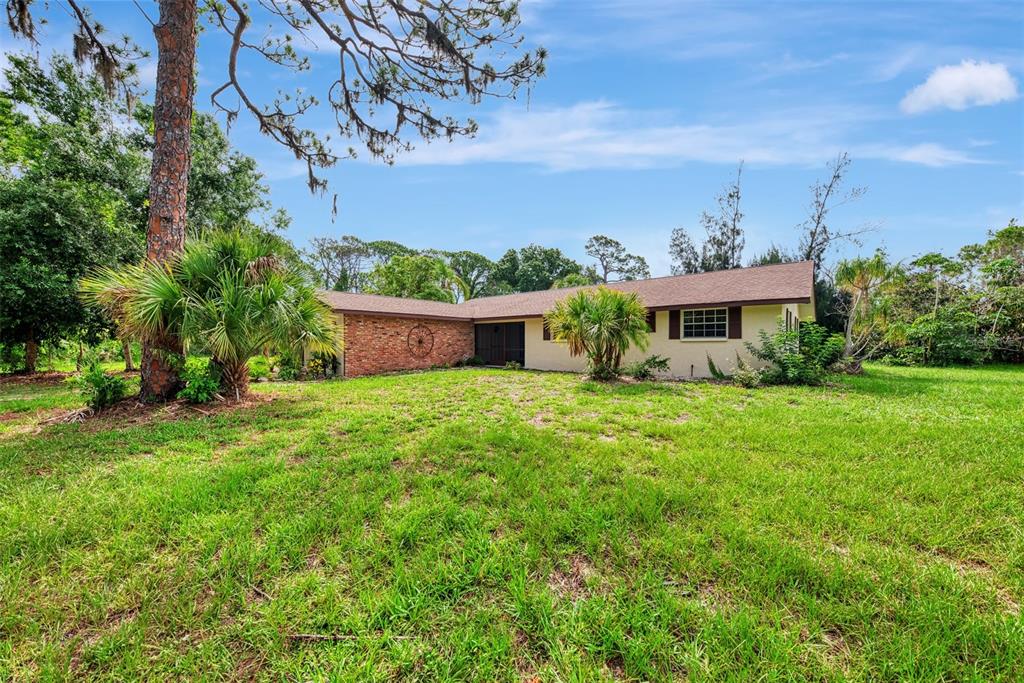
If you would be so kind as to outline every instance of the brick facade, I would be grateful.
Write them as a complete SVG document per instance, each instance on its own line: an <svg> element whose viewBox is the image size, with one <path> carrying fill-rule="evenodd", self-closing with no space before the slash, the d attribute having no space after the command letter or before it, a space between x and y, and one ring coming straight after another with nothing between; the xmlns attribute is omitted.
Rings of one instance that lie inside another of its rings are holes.
<svg viewBox="0 0 1024 683"><path fill-rule="evenodd" d="M474 355L474 327L472 323L452 320L406 318L353 314L345 314L343 319L344 331L344 373L347 378L403 370L426 369L432 366L455 363ZM410 331L419 324L426 327L433 336L433 346L423 357L413 353L409 345Z"/></svg>

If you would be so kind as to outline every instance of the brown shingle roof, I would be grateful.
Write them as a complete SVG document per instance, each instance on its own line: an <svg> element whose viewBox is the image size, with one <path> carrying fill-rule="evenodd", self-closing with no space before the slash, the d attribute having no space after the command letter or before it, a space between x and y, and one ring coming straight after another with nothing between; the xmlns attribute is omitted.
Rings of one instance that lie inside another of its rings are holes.
<svg viewBox="0 0 1024 683"><path fill-rule="evenodd" d="M610 283L607 287L626 292L635 292L647 308L660 309L721 305L795 302L810 303L813 295L813 262L803 262L744 268L706 273ZM323 299L337 311L378 313L383 315L485 320L542 316L559 299L582 288L578 287L480 298L457 304L338 292L322 292Z"/></svg>
<svg viewBox="0 0 1024 683"><path fill-rule="evenodd" d="M337 311L348 313L362 313L387 315L397 317L415 317L444 318L466 320L472 319L468 311L460 305L442 302L346 292L322 291L318 293L320 298Z"/></svg>

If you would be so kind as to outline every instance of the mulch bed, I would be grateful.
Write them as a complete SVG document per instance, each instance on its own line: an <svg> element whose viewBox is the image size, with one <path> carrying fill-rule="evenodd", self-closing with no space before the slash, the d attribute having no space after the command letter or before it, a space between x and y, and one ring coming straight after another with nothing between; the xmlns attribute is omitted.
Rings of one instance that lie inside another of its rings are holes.
<svg viewBox="0 0 1024 683"><path fill-rule="evenodd" d="M249 394L240 400L222 400L200 405L192 405L181 399L166 402L146 403L141 401L136 397L124 400L102 411L94 411L90 408L81 408L59 413L40 422L40 426L79 423L96 429L107 428L115 426L122 427L202 417L208 417L264 405L273 400L273 396L265 394Z"/></svg>

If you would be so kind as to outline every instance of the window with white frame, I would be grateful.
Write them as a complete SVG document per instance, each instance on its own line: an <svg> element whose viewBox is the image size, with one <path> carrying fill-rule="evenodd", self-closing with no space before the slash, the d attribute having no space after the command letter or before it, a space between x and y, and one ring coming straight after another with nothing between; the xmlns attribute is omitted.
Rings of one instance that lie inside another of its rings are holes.
<svg viewBox="0 0 1024 683"><path fill-rule="evenodd" d="M727 308L715 308L713 309L696 309L683 311L682 337L686 339L715 338L727 338Z"/></svg>

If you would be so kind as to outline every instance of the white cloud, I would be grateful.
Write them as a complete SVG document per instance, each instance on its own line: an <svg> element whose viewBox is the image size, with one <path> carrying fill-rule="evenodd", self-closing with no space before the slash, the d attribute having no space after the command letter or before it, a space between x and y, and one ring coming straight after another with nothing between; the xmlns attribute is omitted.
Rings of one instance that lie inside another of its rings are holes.
<svg viewBox="0 0 1024 683"><path fill-rule="evenodd" d="M678 123L668 113L626 109L606 101L589 101L565 107L528 111L505 109L481 127L482 132L477 138L423 144L396 159L396 165L455 165L477 163L518 163L536 165L552 172L609 168L614 170L677 167L689 162L734 164L741 159L751 163L786 165L817 165L833 157L844 149L859 158L881 159L932 166L942 166L976 162L969 155L932 143L910 145L852 143L852 132L867 121L879 118L876 111L853 107L825 107L778 111L748 121L725 123Z"/></svg>
<svg viewBox="0 0 1024 683"><path fill-rule="evenodd" d="M881 147L877 149L875 154L870 156L934 167L941 167L954 165L983 163L983 162L959 151L951 149L932 143L924 143L906 147ZM868 152L867 148L861 152Z"/></svg>
<svg viewBox="0 0 1024 683"><path fill-rule="evenodd" d="M936 68L924 83L909 91L900 103L901 110L908 114L915 114L938 108L962 110L972 106L983 106L1013 100L1018 97L1017 84L1005 64L965 60L959 65L947 65Z"/></svg>

